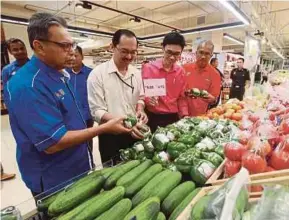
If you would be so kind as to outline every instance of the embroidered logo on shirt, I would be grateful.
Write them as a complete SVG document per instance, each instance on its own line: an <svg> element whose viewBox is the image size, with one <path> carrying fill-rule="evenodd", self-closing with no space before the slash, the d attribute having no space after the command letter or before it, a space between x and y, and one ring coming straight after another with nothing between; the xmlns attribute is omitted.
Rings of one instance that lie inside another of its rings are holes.
<svg viewBox="0 0 289 220"><path fill-rule="evenodd" d="M62 90L64 89L59 89L56 93L55 91L55 95L59 98L62 98L65 94L66 93Z"/></svg>
<svg viewBox="0 0 289 220"><path fill-rule="evenodd" d="M13 77L16 73L16 71L13 71L11 74Z"/></svg>

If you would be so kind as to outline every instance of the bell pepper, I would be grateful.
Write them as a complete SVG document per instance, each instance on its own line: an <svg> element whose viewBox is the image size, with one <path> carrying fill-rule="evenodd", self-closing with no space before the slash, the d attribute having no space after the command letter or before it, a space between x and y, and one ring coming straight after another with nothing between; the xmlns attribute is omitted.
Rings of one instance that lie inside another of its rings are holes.
<svg viewBox="0 0 289 220"><path fill-rule="evenodd" d="M138 154L139 152L143 152L144 151L144 147L142 142L140 141L138 142L136 142L133 146L134 151Z"/></svg>
<svg viewBox="0 0 289 220"><path fill-rule="evenodd" d="M211 162L215 167L217 167L223 162L223 158L221 156L214 152L202 152L201 155L202 153L202 158L206 160Z"/></svg>
<svg viewBox="0 0 289 220"><path fill-rule="evenodd" d="M144 156L148 159L152 159L154 156L154 152L150 152L144 151Z"/></svg>
<svg viewBox="0 0 289 220"><path fill-rule="evenodd" d="M163 151L159 153L155 153L153 159L152 158L153 162L161 164L164 167L166 167L169 162L168 154L165 152Z"/></svg>
<svg viewBox="0 0 289 220"><path fill-rule="evenodd" d="M172 163L169 163L166 168L172 171L178 171L177 167L175 167L177 166Z"/></svg>
<svg viewBox="0 0 289 220"><path fill-rule="evenodd" d="M131 160L135 159L136 155L134 150L132 148L128 148L126 149L121 149L119 150L120 154L120 158L125 161Z"/></svg>
<svg viewBox="0 0 289 220"><path fill-rule="evenodd" d="M143 124L139 127L141 128L139 129L142 134L144 137L144 139L149 139L151 135L151 131L149 127L147 125Z"/></svg>
<svg viewBox="0 0 289 220"><path fill-rule="evenodd" d="M137 155L136 159L142 161L143 161L147 159L144 151L142 152L141 152Z"/></svg>
<svg viewBox="0 0 289 220"><path fill-rule="evenodd" d="M136 125L138 120L137 119L135 116L131 115L127 115L127 119L126 117L123 122L125 127L129 129L130 129Z"/></svg>
<svg viewBox="0 0 289 220"><path fill-rule="evenodd" d="M176 129L169 129L167 132L166 136L172 141L176 140L177 139L181 136L181 132L180 132Z"/></svg>
<svg viewBox="0 0 289 220"><path fill-rule="evenodd" d="M211 162L205 160L199 159L197 159L191 169L190 173L192 180L196 183L200 185L204 185L209 177L211 176L216 168Z"/></svg>
<svg viewBox="0 0 289 220"><path fill-rule="evenodd" d="M155 149L151 141L144 140L146 141L143 142L144 150L147 152L154 152L155 150Z"/></svg>
<svg viewBox="0 0 289 220"><path fill-rule="evenodd" d="M184 143L176 142L170 142L167 147L167 151L170 156L173 160L179 156L182 152L186 151L187 147Z"/></svg>
<svg viewBox="0 0 289 220"><path fill-rule="evenodd" d="M152 143L153 145L157 151L161 151L166 149L167 145L170 141L168 137L164 134L162 133L158 133L154 135L153 134Z"/></svg>
<svg viewBox="0 0 289 220"><path fill-rule="evenodd" d="M190 171L192 167L192 165L185 165L179 164L175 164L176 167L178 171L180 171L182 173L190 173Z"/></svg>
<svg viewBox="0 0 289 220"><path fill-rule="evenodd" d="M197 88L193 88L191 91L191 94L196 97L199 97L201 95L201 91Z"/></svg>
<svg viewBox="0 0 289 220"><path fill-rule="evenodd" d="M224 158L224 147L220 144L218 145L217 146L214 151L215 152L223 158Z"/></svg>
<svg viewBox="0 0 289 220"><path fill-rule="evenodd" d="M201 142L195 145L195 148L199 149L201 151L214 151L214 150L216 147L216 145L213 140L208 137L205 137Z"/></svg>
<svg viewBox="0 0 289 220"><path fill-rule="evenodd" d="M200 138L199 137L199 136L192 134L183 134L178 140L178 142L180 142L192 147L193 146L197 143Z"/></svg>

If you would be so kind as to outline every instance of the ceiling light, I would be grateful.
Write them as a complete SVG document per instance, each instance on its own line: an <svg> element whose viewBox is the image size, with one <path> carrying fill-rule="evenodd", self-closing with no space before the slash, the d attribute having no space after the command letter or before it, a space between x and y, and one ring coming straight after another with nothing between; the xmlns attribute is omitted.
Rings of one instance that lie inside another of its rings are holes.
<svg viewBox="0 0 289 220"><path fill-rule="evenodd" d="M132 22L140 23L141 21L141 19L137 17L132 17L134 18L130 18L129 21Z"/></svg>
<svg viewBox="0 0 289 220"><path fill-rule="evenodd" d="M277 54L280 58L285 59L285 58L276 48L272 47L271 50Z"/></svg>
<svg viewBox="0 0 289 220"><path fill-rule="evenodd" d="M81 8L91 10L92 8L92 4L91 6L88 2L85 2L81 3L76 3L75 6L77 8Z"/></svg>
<svg viewBox="0 0 289 220"><path fill-rule="evenodd" d="M241 21L246 25L249 25L250 23L249 19L246 16L232 1L223 0L219 0L220 3L225 7L232 13Z"/></svg>
<svg viewBox="0 0 289 220"><path fill-rule="evenodd" d="M240 45L244 45L244 42L228 34L224 33L223 36L223 37L236 43Z"/></svg>

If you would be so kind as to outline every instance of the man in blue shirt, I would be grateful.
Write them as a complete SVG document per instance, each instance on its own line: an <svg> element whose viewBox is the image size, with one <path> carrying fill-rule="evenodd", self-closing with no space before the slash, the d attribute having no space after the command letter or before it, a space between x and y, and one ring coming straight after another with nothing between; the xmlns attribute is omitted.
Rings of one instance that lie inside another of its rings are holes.
<svg viewBox="0 0 289 220"><path fill-rule="evenodd" d="M88 128L92 127L94 123L94 122L90 113L89 104L88 105L87 84L87 79L92 69L87 66L83 64L83 57L82 48L78 46L77 46L74 53L74 63L71 68L66 69L66 70L70 75L70 83L72 86L74 93L78 95L80 103L80 106L83 112L84 119L86 122ZM91 141L93 140L89 141L90 148L91 152L93 148L93 142Z"/></svg>
<svg viewBox="0 0 289 220"><path fill-rule="evenodd" d="M5 86L7 82L12 76L16 74L16 71L26 63L29 59L27 53L26 47L23 41L19 39L15 38L11 38L6 42L7 44L8 50L11 55L14 56L15 60L15 61L5 66L2 70L2 81L4 86Z"/></svg>
<svg viewBox="0 0 289 220"><path fill-rule="evenodd" d="M87 171L93 167L93 161L87 142L97 135L105 133L112 133L117 134L131 132L123 126L123 118L111 120L104 124L97 127L87 128L80 106L80 103L74 94L73 89L69 81L69 75L62 71L65 67L69 55L76 46L66 28L66 21L62 18L46 13L36 13L31 17L28 27L28 33L30 45L34 51L34 56L19 70L15 76L8 81L5 89L5 93L12 131L17 144L17 161L23 180L34 196L42 192L52 188L62 183Z"/></svg>

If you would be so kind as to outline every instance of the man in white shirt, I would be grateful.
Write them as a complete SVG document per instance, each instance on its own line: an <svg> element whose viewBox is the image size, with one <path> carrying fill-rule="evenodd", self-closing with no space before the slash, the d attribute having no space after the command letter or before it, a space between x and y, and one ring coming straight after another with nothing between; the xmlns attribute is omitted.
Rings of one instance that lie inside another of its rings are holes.
<svg viewBox="0 0 289 220"><path fill-rule="evenodd" d="M112 59L96 67L89 75L87 84L88 88L88 98L91 114L94 120L99 123L104 123L116 117L130 114L138 116L139 123L133 128L130 134L114 135L99 135L99 148L102 160L103 163L109 160L119 154L119 149L130 147L138 139L144 138L139 130L141 123L147 123L147 117L144 111L144 93L141 72L131 65L129 64L136 58L137 54L138 43L134 33L125 29L120 29L114 33L111 45L113 51L113 55Z"/></svg>

